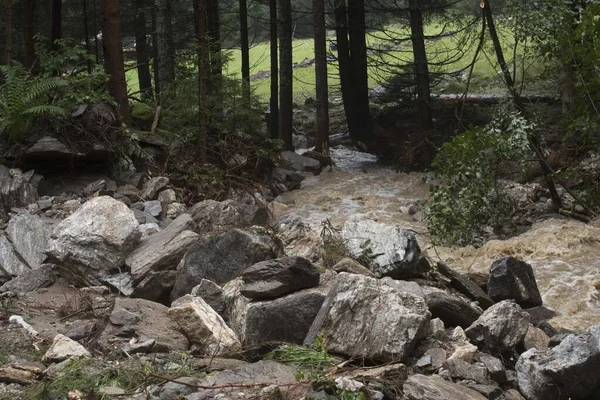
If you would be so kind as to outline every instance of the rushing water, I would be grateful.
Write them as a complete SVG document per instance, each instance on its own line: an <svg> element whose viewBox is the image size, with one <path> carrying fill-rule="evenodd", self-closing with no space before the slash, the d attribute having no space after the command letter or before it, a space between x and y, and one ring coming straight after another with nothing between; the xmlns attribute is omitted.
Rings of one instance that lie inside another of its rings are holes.
<svg viewBox="0 0 600 400"><path fill-rule="evenodd" d="M341 227L349 217L369 219L388 224L393 224L416 231L422 248L434 259L441 259L461 271L488 272L492 261L504 255L511 255L522 259L533 266L545 306L560 314L551 321L554 325L574 330L583 329L600 323L600 221L587 225L579 222L561 219L551 219L534 225L531 230L515 238L501 241L491 241L478 250L470 247L457 249L433 248L430 243L425 224L414 220L408 213L408 207L427 197L428 187L425 173L396 173L389 168L378 164L374 156L339 147L331 150L335 167L331 170L305 180L301 189L286 193L281 201L287 205L274 208L276 216L291 214L299 217L310 227L316 239L323 221L328 220L336 227Z"/></svg>

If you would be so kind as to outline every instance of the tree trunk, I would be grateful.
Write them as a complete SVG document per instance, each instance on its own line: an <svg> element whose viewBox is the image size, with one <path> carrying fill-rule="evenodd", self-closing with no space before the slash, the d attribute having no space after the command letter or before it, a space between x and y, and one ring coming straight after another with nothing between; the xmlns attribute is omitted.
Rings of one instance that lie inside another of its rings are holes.
<svg viewBox="0 0 600 400"><path fill-rule="evenodd" d="M99 64L100 60L99 39L98 41L98 14L96 0L92 0L93 6L94 21L93 25L94 33L95 58L96 64Z"/></svg>
<svg viewBox="0 0 600 400"><path fill-rule="evenodd" d="M241 65L243 100L243 104L246 109L250 106L250 71L249 48L248 27L247 0L239 0L240 16L240 36L241 58Z"/></svg>
<svg viewBox="0 0 600 400"><path fill-rule="evenodd" d="M278 97L279 93L278 70L278 33L277 4L277 0L270 0L270 55L271 67L270 104L270 132L272 138L277 138L279 130L279 106Z"/></svg>
<svg viewBox="0 0 600 400"><path fill-rule="evenodd" d="M197 3L195 8L197 15L196 15L198 64L198 95L199 117L199 132L198 137L199 153L199 157L202 162L206 159L206 148L208 132L207 105L207 100L208 62L208 46L206 38L207 24L207 7L206 0L195 0Z"/></svg>
<svg viewBox="0 0 600 400"><path fill-rule="evenodd" d="M292 17L291 0L279 0L279 37L280 59L280 112L279 135L280 139L284 141L284 150L293 150L293 83L292 50Z"/></svg>
<svg viewBox="0 0 600 400"><path fill-rule="evenodd" d="M432 154L431 143L431 134L433 130L433 121L431 104L430 81L425 43L425 38L423 28L423 17L420 2L419 0L409 0L411 36L414 58L414 67L416 82L417 103L419 114L421 134L424 140L424 144L421 140L414 144L422 146L423 151L419 152L427 161L431 161Z"/></svg>
<svg viewBox="0 0 600 400"><path fill-rule="evenodd" d="M87 4L87 0L82 0L82 11L84 31L86 48L86 52L90 54L90 45L89 36L88 21ZM87 65L88 73L92 74L92 64L91 60L87 60Z"/></svg>
<svg viewBox="0 0 600 400"><path fill-rule="evenodd" d="M57 50L57 46L55 42L58 40L62 39L62 0L52 0L52 17L51 38L51 42L52 50Z"/></svg>
<svg viewBox="0 0 600 400"><path fill-rule="evenodd" d="M148 99L152 97L152 81L150 69L150 62L148 54L146 20L146 9L144 0L136 0L134 7L136 14L135 25L136 47L136 58L139 86L142 99Z"/></svg>
<svg viewBox="0 0 600 400"><path fill-rule="evenodd" d="M353 141L357 142L358 138L356 128L352 87L353 83L353 76L350 56L350 52L348 34L348 26L346 0L336 0L334 14L335 12L336 34L337 56L338 61L341 89L345 114L350 135Z"/></svg>
<svg viewBox="0 0 600 400"><path fill-rule="evenodd" d="M6 38L4 60L4 64L10 64L12 58L14 29L13 4L12 0L6 0L6 10L5 8L6 16Z"/></svg>
<svg viewBox="0 0 600 400"><path fill-rule="evenodd" d="M219 0L208 0L207 11L208 15L207 19L208 23L208 35L210 43L210 71L211 69L210 79L213 87L218 95L219 94L222 86L222 68L221 43L220 20Z"/></svg>
<svg viewBox="0 0 600 400"><path fill-rule="evenodd" d="M172 29L171 4L170 0L156 0L156 14L158 58L158 72L161 94L165 92L173 81L175 76L175 68ZM163 103L162 98L160 103ZM206 5L204 7L206 11Z"/></svg>
<svg viewBox="0 0 600 400"><path fill-rule="evenodd" d="M154 86L156 97L157 102L160 97L161 89L159 75L159 62L158 41L157 26L156 9L154 6L151 10L152 30L152 44L153 70ZM197 18L194 18L196 26L195 25L197 35ZM194 5L196 4L196 0L194 0Z"/></svg>
<svg viewBox="0 0 600 400"><path fill-rule="evenodd" d="M110 93L118 103L123 120L127 125L130 121L129 108L123 58L121 29L120 24L120 9L118 0L101 0L102 20L102 28L103 44L105 63L105 71L110 77L108 85Z"/></svg>
<svg viewBox="0 0 600 400"><path fill-rule="evenodd" d="M505 82L513 99L515 106L519 112L525 116L525 110L524 105L516 88L504 57L503 50L496 30L495 23L491 9L490 0L483 0L483 12L486 19L496 54L498 62L501 68ZM540 148L540 139L534 134L529 136L529 139L532 149L536 154L547 185L553 202L556 208L560 208L562 204L560 197L557 192L552 176L552 171L542 155Z"/></svg>
<svg viewBox="0 0 600 400"><path fill-rule="evenodd" d="M34 73L36 62L34 40L34 20L35 0L24 0L23 5L23 24L24 46L24 54L25 68L32 73Z"/></svg>
<svg viewBox="0 0 600 400"><path fill-rule="evenodd" d="M327 59L326 33L325 16L325 0L313 0L314 14L314 38L316 89L316 136L315 151L327 156L329 155L329 113L328 92Z"/></svg>

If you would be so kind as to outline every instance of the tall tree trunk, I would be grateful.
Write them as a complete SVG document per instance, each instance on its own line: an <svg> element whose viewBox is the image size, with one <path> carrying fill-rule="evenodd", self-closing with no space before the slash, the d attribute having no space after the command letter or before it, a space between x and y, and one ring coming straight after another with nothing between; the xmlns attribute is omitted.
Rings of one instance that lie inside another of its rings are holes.
<svg viewBox="0 0 600 400"><path fill-rule="evenodd" d="M52 18L51 37L51 41L52 51L57 49L56 41L62 39L62 0L52 0Z"/></svg>
<svg viewBox="0 0 600 400"><path fill-rule="evenodd" d="M315 71L316 79L316 136L315 151L325 155L329 155L329 114L328 91L327 58L325 15L325 0L313 0L314 26Z"/></svg>
<svg viewBox="0 0 600 400"><path fill-rule="evenodd" d="M6 16L6 38L4 60L4 64L10 64L12 58L14 29L13 6L12 0L6 0L6 10L5 8Z"/></svg>
<svg viewBox="0 0 600 400"><path fill-rule="evenodd" d="M175 76L175 71L174 54L172 28L171 3L169 0L156 0L156 14L158 58L158 62L160 89L163 94L168 87L173 81ZM204 7L206 11L206 5ZM162 98L160 102L162 103Z"/></svg>
<svg viewBox="0 0 600 400"><path fill-rule="evenodd" d="M521 98L516 88L507 64L505 60L502 47L497 33L490 3L490 0L483 0L483 6L482 11L487 22L489 31L495 50L497 59L502 71L505 83L513 99L515 106L520 113L525 116L525 108ZM532 149L536 154L553 202L556 208L560 208L562 203L555 186L552 176L552 171L543 156L540 149L540 138L535 134L529 136L529 139Z"/></svg>
<svg viewBox="0 0 600 400"><path fill-rule="evenodd" d="M208 0L207 9L208 35L210 43L210 77L211 83L217 94L221 91L222 81L222 65L221 44L220 17L219 0Z"/></svg>
<svg viewBox="0 0 600 400"><path fill-rule="evenodd" d="M365 5L363 0L348 0L348 18L350 54L352 74L352 83L351 87L353 92L352 99L354 107L357 140L366 143L371 137L372 124L369 106L369 99L366 38Z"/></svg>
<svg viewBox="0 0 600 400"><path fill-rule="evenodd" d="M292 45L292 15L291 0L279 0L279 37L280 59L280 112L279 135L280 139L283 140L285 150L293 150L293 88Z"/></svg>
<svg viewBox="0 0 600 400"><path fill-rule="evenodd" d="M420 152L427 161L431 161L432 154L431 143L431 134L433 130L433 120L431 104L430 81L425 43L425 38L423 28L423 17L421 7L421 2L418 0L409 0L409 10L410 18L411 36L414 58L414 68L416 80L417 103L419 114L421 134L424 140L420 143L414 143L422 146L423 151Z"/></svg>
<svg viewBox="0 0 600 400"><path fill-rule="evenodd" d="M209 67L208 62L208 44L206 39L207 23L207 7L206 0L194 0L197 1L195 9L196 15L198 64L198 86L199 128L198 140L199 148L199 157L203 162L206 158L206 148L208 132L207 105L207 94L208 72Z"/></svg>
<svg viewBox="0 0 600 400"><path fill-rule="evenodd" d="M336 34L337 56L342 96L345 114L349 132L352 139L356 142L358 139L356 128L352 87L353 83L353 77L350 56L348 33L348 26L346 0L336 0L334 12L336 27Z"/></svg>
<svg viewBox="0 0 600 400"><path fill-rule="evenodd" d="M156 9L154 6L151 10L152 30L152 46L153 68L154 87L156 96L156 100L158 101L160 97L161 89L159 75L159 60L158 41L157 26ZM196 36L198 31L197 26L197 18L194 18L195 24ZM196 7L196 0L194 0L194 7ZM197 15L196 9L194 14Z"/></svg>
<svg viewBox="0 0 600 400"><path fill-rule="evenodd" d="M90 49L89 32L88 23L87 0L82 0L82 11L85 40L86 48L86 52L90 54ZM92 64L91 60L88 60L87 63L88 73L90 73L91 75L92 69Z"/></svg>
<svg viewBox="0 0 600 400"><path fill-rule="evenodd" d="M242 89L243 91L243 103L245 108L250 107L250 70L249 49L248 26L247 0L239 0L240 16L240 36L241 58Z"/></svg>
<svg viewBox="0 0 600 400"><path fill-rule="evenodd" d="M152 97L152 81L150 69L150 62L148 54L146 20L146 5L144 0L136 0L134 4L134 8L136 12L135 26L136 46L136 56L137 68L140 92L143 99L148 99Z"/></svg>
<svg viewBox="0 0 600 400"><path fill-rule="evenodd" d="M35 0L24 0L23 5L23 24L24 46L24 54L25 68L32 73L34 73L36 62L34 40L34 22Z"/></svg>
<svg viewBox="0 0 600 400"><path fill-rule="evenodd" d="M102 30L105 65L105 71L110 77L108 87L110 93L118 103L123 120L127 125L130 121L129 106L128 101L122 47L122 39L120 21L120 9L118 0L101 0L102 20Z"/></svg>
<svg viewBox="0 0 600 400"><path fill-rule="evenodd" d="M271 63L270 108L270 133L272 138L277 138L279 130L279 104L278 99L279 93L278 72L278 33L277 0L269 0L270 12L270 59Z"/></svg>
<svg viewBox="0 0 600 400"><path fill-rule="evenodd" d="M99 64L100 60L99 40L98 39L98 14L96 0L92 0L93 6L94 21L93 22L94 37L95 57L96 64Z"/></svg>

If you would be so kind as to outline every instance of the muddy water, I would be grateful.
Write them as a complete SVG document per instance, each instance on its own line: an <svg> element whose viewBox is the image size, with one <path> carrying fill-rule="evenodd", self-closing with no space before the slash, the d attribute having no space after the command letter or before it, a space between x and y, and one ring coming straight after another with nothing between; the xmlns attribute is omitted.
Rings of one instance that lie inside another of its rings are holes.
<svg viewBox="0 0 600 400"><path fill-rule="evenodd" d="M328 219L335 227L341 227L350 216L392 224L416 231L422 248L434 259L440 258L461 271L472 271L487 272L492 261L504 255L511 255L522 259L532 264L545 305L560 314L551 321L557 326L576 330L600 323L600 221L590 225L567 220L553 219L534 225L531 230L517 237L503 241L490 241L480 249L468 248L452 249L431 247L425 223L415 221L408 213L408 207L418 201L427 198L428 188L424 174L416 173L407 174L397 173L386 167L377 164L375 157L340 147L332 150L332 156L336 166L330 171L325 171L319 176L307 178L303 183L302 189L284 194L283 202L289 204L275 209L277 216L292 214L300 217L312 230L314 237L318 237L322 222Z"/></svg>

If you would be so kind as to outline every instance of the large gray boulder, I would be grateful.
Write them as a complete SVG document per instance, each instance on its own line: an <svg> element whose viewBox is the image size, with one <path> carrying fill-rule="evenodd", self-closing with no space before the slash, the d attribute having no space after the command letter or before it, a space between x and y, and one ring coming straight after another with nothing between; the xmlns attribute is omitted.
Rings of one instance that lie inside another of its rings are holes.
<svg viewBox="0 0 600 400"><path fill-rule="evenodd" d="M197 225L197 233L204 234L211 232L222 232L237 228L244 228L256 225L262 226L267 224L269 217L266 209L262 207L240 203L234 200L227 200L220 202L212 200L206 200L196 204L186 212L190 214Z"/></svg>
<svg viewBox="0 0 600 400"><path fill-rule="evenodd" d="M438 375L429 376L417 374L409 377L403 387L405 400L487 400L487 398L475 391L464 386L447 381Z"/></svg>
<svg viewBox="0 0 600 400"><path fill-rule="evenodd" d="M241 294L247 297L255 300L276 298L299 290L318 286L319 282L319 272L314 265L304 258L298 257L288 257L279 259L263 261L253 265L244 271L242 276L243 284L241 290Z"/></svg>
<svg viewBox="0 0 600 400"><path fill-rule="evenodd" d="M492 306L494 302L475 282L455 271L445 264L440 262L436 264L436 271L450 280L451 287L471 299L478 302L479 306L484 310Z"/></svg>
<svg viewBox="0 0 600 400"><path fill-rule="evenodd" d="M311 345L317 336L322 336L329 352L344 354L351 357L387 362L403 360L426 333L431 315L423 298L406 292L373 278L345 273L341 273L337 277L305 340L305 345Z"/></svg>
<svg viewBox="0 0 600 400"><path fill-rule="evenodd" d="M18 255L14 249L11 242L8 239L5 234L0 234L0 280L6 281L11 279L13 277L18 276L30 271L29 267Z"/></svg>
<svg viewBox="0 0 600 400"><path fill-rule="evenodd" d="M516 365L518 387L528 400L541 400L596 399L591 393L600 394L600 325L589 328L585 333L569 335L556 347L543 351L531 349L522 354Z"/></svg>
<svg viewBox="0 0 600 400"><path fill-rule="evenodd" d="M177 266L190 246L199 238L199 235L193 231L196 227L195 223L189 215L183 214L174 221L164 230L149 237L145 240L141 242L133 252L127 256L125 263L130 269L132 277L135 283L139 283L151 272L157 272L165 270L175 270Z"/></svg>
<svg viewBox="0 0 600 400"><path fill-rule="evenodd" d="M528 313L524 312L514 301L509 300L505 300L487 309L465 332L470 341L477 345L483 350L492 354L499 354L513 350L524 338L528 330L530 317Z"/></svg>
<svg viewBox="0 0 600 400"><path fill-rule="evenodd" d="M23 294L34 291L41 288L47 287L55 282L56 277L53 271L53 265L49 264L43 264L37 268L26 272L0 286L0 293L8 291L18 294Z"/></svg>
<svg viewBox="0 0 600 400"><path fill-rule="evenodd" d="M250 230L235 229L224 233L207 235L200 238L190 247L177 268L177 276L171 299L174 300L188 293L205 278L221 285L240 276L246 268L258 262L275 258L282 255L282 251L280 247L267 232L258 228Z"/></svg>
<svg viewBox="0 0 600 400"><path fill-rule="evenodd" d="M123 203L106 196L94 198L83 205L76 212L56 226L51 236L46 252L52 261L71 273L73 280L86 284L97 285L102 284L100 279L123 265L126 257L133 249L137 243L140 235L138 223L132 211L127 208Z"/></svg>
<svg viewBox="0 0 600 400"><path fill-rule="evenodd" d="M510 299L514 299L516 303L525 308L541 306L543 302L536 282L532 266L520 260L513 257L505 257L495 261L491 266L487 287L488 295L495 301L500 301Z"/></svg>
<svg viewBox="0 0 600 400"><path fill-rule="evenodd" d="M8 219L8 214L14 207L25 207L30 204L35 203L39 198L37 188L33 181L34 174L32 170L24 174L20 169L10 169L0 164L0 221Z"/></svg>
<svg viewBox="0 0 600 400"><path fill-rule="evenodd" d="M30 269L34 269L40 266L46 258L45 250L51 234L51 228L37 216L29 214L28 212L22 212L13 217L10 221L6 230L6 236L11 243L16 253L19 257Z"/></svg>
<svg viewBox="0 0 600 400"><path fill-rule="evenodd" d="M428 272L430 267L427 261L421 258L421 251L413 232L391 225L387 225L370 220L350 219L343 226L341 234L352 256L357 259L367 251L372 255L371 268L377 277L389 276L395 279L401 279L419 277Z"/></svg>

